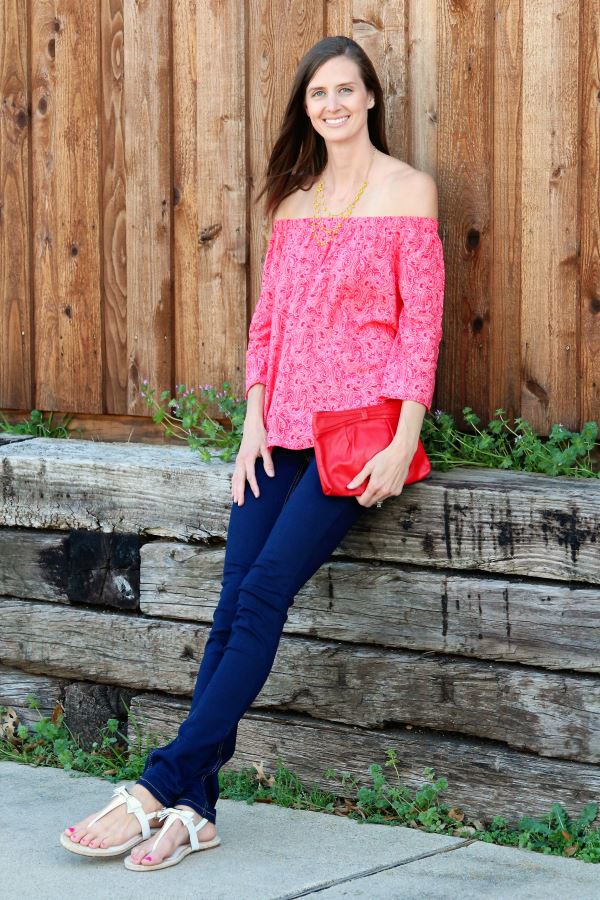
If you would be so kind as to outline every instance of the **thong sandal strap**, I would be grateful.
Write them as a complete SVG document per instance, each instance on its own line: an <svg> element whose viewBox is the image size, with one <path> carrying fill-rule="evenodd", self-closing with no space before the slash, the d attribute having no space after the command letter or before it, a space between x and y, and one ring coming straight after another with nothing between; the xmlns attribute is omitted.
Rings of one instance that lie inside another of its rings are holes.
<svg viewBox="0 0 600 900"><path fill-rule="evenodd" d="M178 809L173 807L164 807L157 815L160 821L166 817L166 821L152 847L152 852L154 851L158 843L174 822L179 818L187 828L189 834L191 846L193 850L199 850L199 843L197 833L209 820L203 818L195 825L193 821L193 814L191 811Z"/></svg>
<svg viewBox="0 0 600 900"><path fill-rule="evenodd" d="M130 793L125 786L118 786L113 791L113 799L88 823L88 827L93 824L106 814L126 802L128 813L133 813L137 818L141 828L143 838L148 839L151 834L150 828L148 820L157 816L157 813L151 813L147 814L144 810L140 801Z"/></svg>

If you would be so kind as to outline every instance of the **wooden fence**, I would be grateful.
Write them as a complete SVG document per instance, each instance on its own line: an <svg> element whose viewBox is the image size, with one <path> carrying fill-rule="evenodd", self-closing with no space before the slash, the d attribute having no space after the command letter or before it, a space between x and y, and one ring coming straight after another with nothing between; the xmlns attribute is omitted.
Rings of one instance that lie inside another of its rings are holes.
<svg viewBox="0 0 600 900"><path fill-rule="evenodd" d="M526 418L542 434L557 420L573 428L600 416L600 200L599 145L600 49L599 0L325 0L225 0L217 4L202 0L6 0L0 6L0 405L16 418L34 408L74 413L89 435L112 437L148 428L148 411L138 391L145 377L157 390L229 380L241 393L248 323L258 294L266 231L262 207L253 204L297 63L311 45L326 34L351 34L372 57L384 87L390 152L436 177L440 196L440 228L447 269L446 307L435 403L460 418L465 404L485 418L498 407Z"/></svg>

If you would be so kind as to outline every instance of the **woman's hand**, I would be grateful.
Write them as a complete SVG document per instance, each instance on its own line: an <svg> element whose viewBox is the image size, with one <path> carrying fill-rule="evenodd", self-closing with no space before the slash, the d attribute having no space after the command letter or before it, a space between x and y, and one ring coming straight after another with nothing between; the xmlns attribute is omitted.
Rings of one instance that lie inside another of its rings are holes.
<svg viewBox="0 0 600 900"><path fill-rule="evenodd" d="M400 495L414 454L410 449L405 447L400 448L394 442L373 456L349 483L347 487L352 488L361 484L367 476L370 476L368 484L364 492L355 499L363 506L369 507L390 497Z"/></svg>
<svg viewBox="0 0 600 900"><path fill-rule="evenodd" d="M262 421L245 419L242 441L237 456L231 483L232 500L240 506L244 504L245 485L247 479L256 498L260 496L255 474L255 462L258 456L262 456L265 470L272 478L275 474L272 458L267 446L267 437L266 430Z"/></svg>

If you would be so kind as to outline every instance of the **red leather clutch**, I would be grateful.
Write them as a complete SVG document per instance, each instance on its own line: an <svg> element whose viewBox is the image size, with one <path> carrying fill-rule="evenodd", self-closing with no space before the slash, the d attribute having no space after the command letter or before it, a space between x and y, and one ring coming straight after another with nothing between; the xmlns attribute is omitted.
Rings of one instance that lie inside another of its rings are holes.
<svg viewBox="0 0 600 900"><path fill-rule="evenodd" d="M349 490L346 486L371 458L390 444L396 433L402 403L401 399L390 398L378 404L346 410L316 411L312 413L312 426L316 463L324 494L353 496L363 494L368 484L368 478L355 488ZM431 464L419 436L417 448L409 467L405 485L423 479L431 472Z"/></svg>

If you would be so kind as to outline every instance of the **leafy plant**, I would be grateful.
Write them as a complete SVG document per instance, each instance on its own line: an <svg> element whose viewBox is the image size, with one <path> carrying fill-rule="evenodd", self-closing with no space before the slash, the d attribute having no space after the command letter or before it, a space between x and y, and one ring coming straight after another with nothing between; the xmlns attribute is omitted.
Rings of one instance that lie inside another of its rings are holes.
<svg viewBox="0 0 600 900"><path fill-rule="evenodd" d="M598 424L593 421L586 422L580 432L571 431L561 424L554 424L547 439L537 435L523 417L517 417L512 427L501 408L495 410L494 417L485 428L480 428L481 419L468 406L463 408L463 414L472 432L463 432L457 429L453 417L439 409L425 415L421 435L424 446L434 469L445 471L456 466L476 466L544 473L549 475L579 477L600 477L600 471L594 471L592 455L600 446L596 439L598 435ZM231 394L229 382L223 382L221 392L208 385L187 390L184 385L178 385L176 398L172 398L169 391L161 392L159 404L145 379L141 394L146 397L148 404L158 408L152 420L165 425L166 434L185 438L192 449L199 449L203 460L210 461L211 455L206 448L210 446L222 450L221 458L229 461L240 448L247 402ZM220 412L231 421L231 428L226 430L206 413L207 404L218 402Z"/></svg>
<svg viewBox="0 0 600 900"><path fill-rule="evenodd" d="M13 434L25 434L32 435L36 437L45 437L62 439L70 437L73 431L78 431L82 433L80 428L69 431L69 426L72 420L73 416L63 416L62 422L53 426L52 422L53 412L50 412L47 419L44 418L44 414L37 409L33 409L29 418L19 423L11 424L0 411L0 431Z"/></svg>
<svg viewBox="0 0 600 900"><path fill-rule="evenodd" d="M39 713L40 702L31 694L26 700L28 708L38 710L39 720L30 725L15 723L16 715L12 707L0 707L0 759L8 759L34 765L46 765L55 766L71 771L109 778L114 781L126 778L134 778L143 769L143 758L128 748L126 740L119 730L118 719L109 719L102 732L101 741L93 744L91 752L83 749L64 721L64 711L61 704L57 703L50 718Z"/></svg>
<svg viewBox="0 0 600 900"><path fill-rule="evenodd" d="M147 379L143 382L140 395L144 397L148 406L156 408L152 418L154 422L164 426L166 436L174 436L186 440L191 449L198 452L203 461L208 462L211 458L210 448L220 451L220 458L228 462L238 451L241 441L245 416L246 402L232 394L230 382L224 381L220 391L209 385L186 389L184 384L177 385L176 397L171 397L171 391L163 391L159 396L160 403L155 397L155 388L150 388ZM211 404L216 404L220 412L230 420L231 426L228 430L207 412Z"/></svg>
<svg viewBox="0 0 600 900"><path fill-rule="evenodd" d="M560 423L553 425L547 439L540 438L523 418L517 417L512 428L502 408L497 409L486 428L479 428L481 421L470 407L464 407L463 414L473 431L467 434L458 430L451 415L438 409L424 418L421 436L433 468L445 471L454 466L476 466L543 473L550 475L600 478L600 471L595 471L592 455L600 446L596 440L598 433L598 423L587 421L580 432L572 432Z"/></svg>

